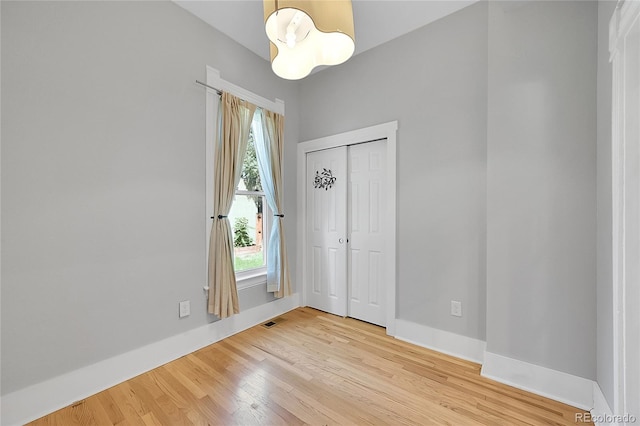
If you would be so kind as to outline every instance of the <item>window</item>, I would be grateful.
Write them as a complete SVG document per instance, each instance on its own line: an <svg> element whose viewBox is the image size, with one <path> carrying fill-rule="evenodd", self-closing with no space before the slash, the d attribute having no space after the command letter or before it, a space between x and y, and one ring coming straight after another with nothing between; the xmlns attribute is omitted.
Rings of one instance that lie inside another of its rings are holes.
<svg viewBox="0 0 640 426"><path fill-rule="evenodd" d="M240 179L229 215L229 219L232 227L234 247L234 268L238 278L265 273L266 261L266 245L268 241L267 227L270 222L268 208L261 182L256 155L256 143L254 131L251 130ZM253 120L252 127L260 124L257 113Z"/></svg>
<svg viewBox="0 0 640 426"><path fill-rule="evenodd" d="M243 228L251 240L242 235L238 244L248 244L242 248L234 246L235 255L234 265L238 290L267 282L266 251L273 220L273 214L269 209L261 186L256 187L240 179L231 209L228 214L233 236L235 241L235 230L240 229L239 233L244 234ZM217 117L217 119L207 119L205 132L206 144L206 205L203 223L206 230L205 238L207 263L210 258L210 239L214 213L214 187L215 144L218 137L220 121L220 95L209 88L206 95L206 117ZM273 101L259 96L221 78L219 71L207 66L207 77L206 84L233 94L256 105L261 108L284 115L284 102L277 100ZM254 157L255 145L252 134L246 162ZM235 226L235 219L245 217L246 225L242 222ZM255 114L253 125L262 125ZM261 223L258 215L261 202L262 207ZM208 279L204 289L210 289ZM255 266L260 260L260 266ZM206 275L209 271L207 264Z"/></svg>

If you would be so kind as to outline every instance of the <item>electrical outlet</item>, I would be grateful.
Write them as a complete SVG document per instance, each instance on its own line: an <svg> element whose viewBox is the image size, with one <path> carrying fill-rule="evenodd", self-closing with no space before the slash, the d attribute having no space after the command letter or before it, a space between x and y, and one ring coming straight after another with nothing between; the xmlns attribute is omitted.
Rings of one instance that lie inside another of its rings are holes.
<svg viewBox="0 0 640 426"><path fill-rule="evenodd" d="M452 299L451 304L451 315L459 317L462 317L462 309L461 302L459 301L453 301Z"/></svg>
<svg viewBox="0 0 640 426"><path fill-rule="evenodd" d="M179 302L179 318L182 318L190 315L190 300L185 300L187 301L183 301Z"/></svg>

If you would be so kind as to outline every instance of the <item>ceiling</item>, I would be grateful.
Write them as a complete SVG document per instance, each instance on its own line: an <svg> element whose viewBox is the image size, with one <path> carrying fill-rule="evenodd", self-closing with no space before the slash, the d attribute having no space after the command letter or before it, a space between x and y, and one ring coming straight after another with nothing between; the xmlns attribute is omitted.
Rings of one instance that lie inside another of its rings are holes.
<svg viewBox="0 0 640 426"><path fill-rule="evenodd" d="M356 55L416 29L478 1L476 0L352 0L356 41ZM173 0L177 4L263 58L269 60L269 43L264 30L264 16L262 0L211 0L207 1L189 0Z"/></svg>

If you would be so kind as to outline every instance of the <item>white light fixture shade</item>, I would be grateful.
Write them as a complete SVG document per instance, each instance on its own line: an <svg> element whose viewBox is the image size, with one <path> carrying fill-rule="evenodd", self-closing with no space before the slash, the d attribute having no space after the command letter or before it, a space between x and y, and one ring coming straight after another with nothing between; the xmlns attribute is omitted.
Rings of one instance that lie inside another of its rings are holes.
<svg viewBox="0 0 640 426"><path fill-rule="evenodd" d="M307 76L316 66L327 65L336 65L344 62L351 57L355 49L352 5L350 0L264 0L265 28L270 44L272 68L275 74L282 78L296 80Z"/></svg>

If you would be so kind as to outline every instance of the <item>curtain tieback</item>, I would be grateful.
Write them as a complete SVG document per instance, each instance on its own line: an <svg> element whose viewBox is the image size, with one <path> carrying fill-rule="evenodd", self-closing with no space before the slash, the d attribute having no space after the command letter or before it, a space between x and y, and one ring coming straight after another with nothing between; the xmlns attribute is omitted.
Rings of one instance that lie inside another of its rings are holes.
<svg viewBox="0 0 640 426"><path fill-rule="evenodd" d="M286 216L283 214L274 214L275 217L279 217L283 218Z"/></svg>
<svg viewBox="0 0 640 426"><path fill-rule="evenodd" d="M223 215L218 215L217 218L220 219L227 218L227 216ZM211 219L215 219L217 217L213 216L212 215Z"/></svg>

